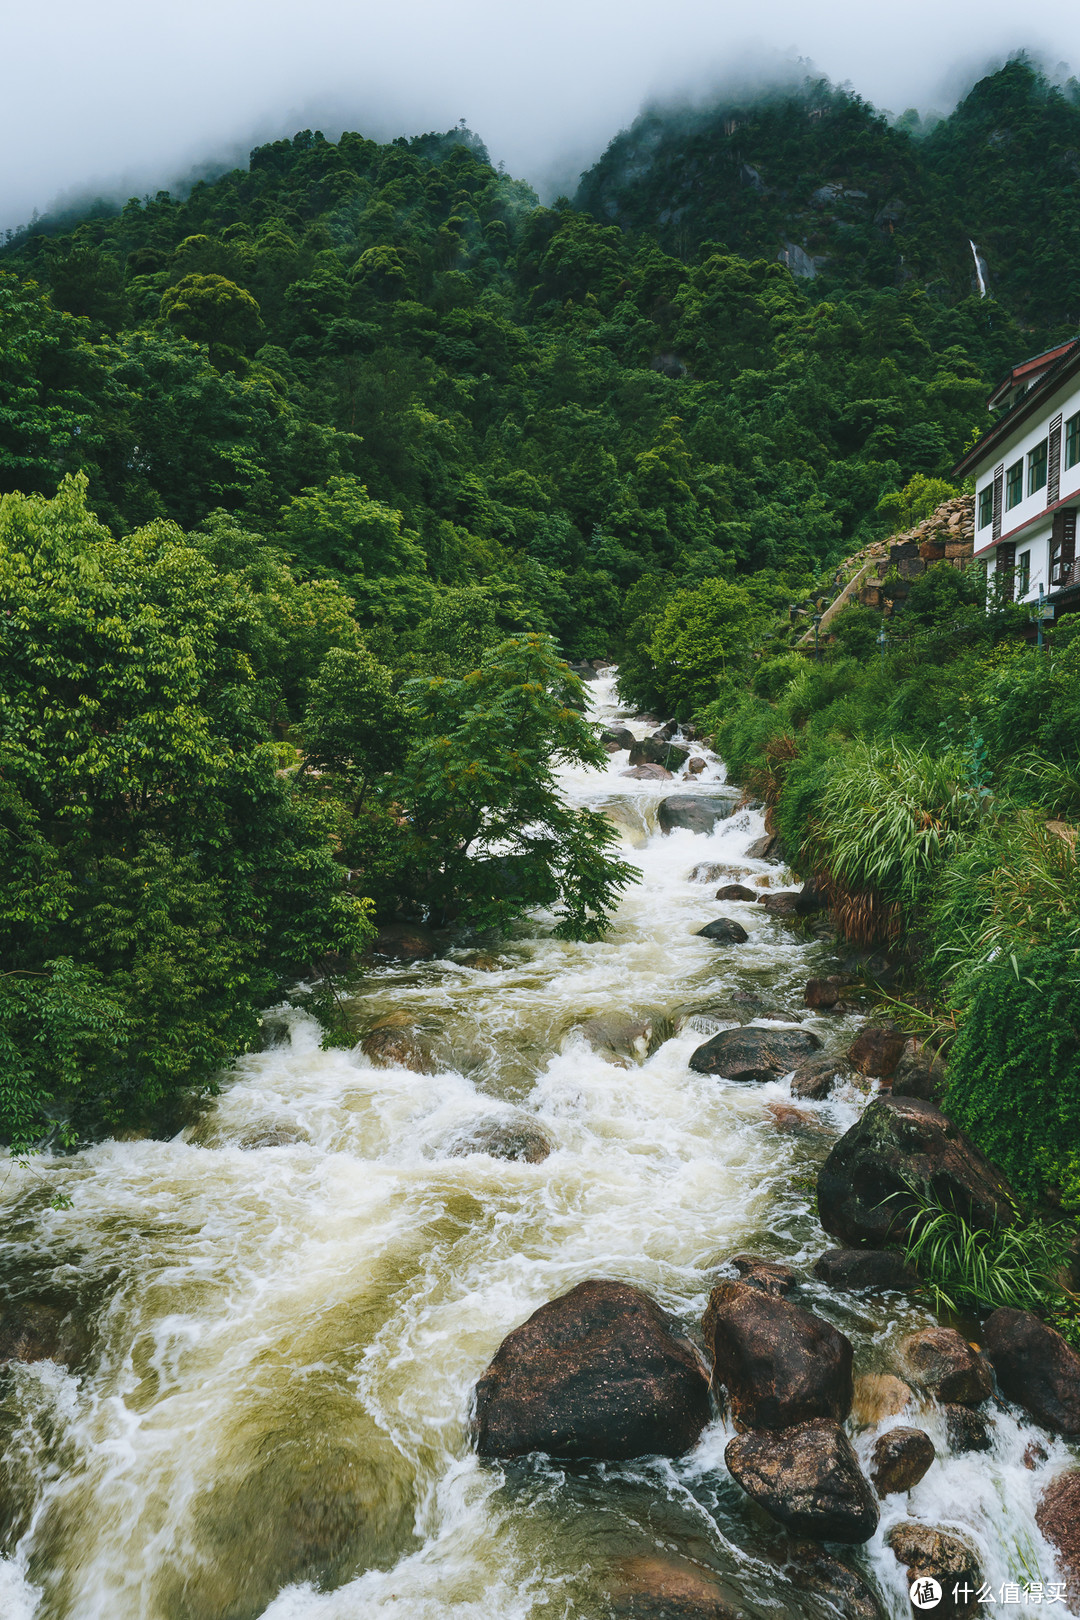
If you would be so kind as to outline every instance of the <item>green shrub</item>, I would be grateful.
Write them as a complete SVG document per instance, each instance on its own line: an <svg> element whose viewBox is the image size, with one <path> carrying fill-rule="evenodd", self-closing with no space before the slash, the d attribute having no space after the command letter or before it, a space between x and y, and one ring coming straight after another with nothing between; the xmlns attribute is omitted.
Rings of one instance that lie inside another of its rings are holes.
<svg viewBox="0 0 1080 1620"><path fill-rule="evenodd" d="M948 1113L1004 1171L1018 1191L1033 1196L1050 1187L1061 1187L1074 1175L1080 1129L1080 953L1045 944L1025 954L1002 954L982 968L975 979L965 1016L951 1050L945 1104Z"/></svg>

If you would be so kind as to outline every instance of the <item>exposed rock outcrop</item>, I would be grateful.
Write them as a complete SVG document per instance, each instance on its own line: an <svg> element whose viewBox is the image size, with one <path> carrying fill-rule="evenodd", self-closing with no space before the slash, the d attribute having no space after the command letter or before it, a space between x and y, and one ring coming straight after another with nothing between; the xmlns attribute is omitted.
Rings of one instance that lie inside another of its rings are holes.
<svg viewBox="0 0 1080 1620"><path fill-rule="evenodd" d="M724 1389L737 1426L754 1429L780 1429L822 1416L841 1422L850 1412L853 1391L851 1342L833 1326L801 1306L742 1280L722 1282L713 1290L702 1323L706 1345L713 1357L713 1385Z"/></svg>
<svg viewBox="0 0 1080 1620"><path fill-rule="evenodd" d="M956 1330L939 1326L920 1330L905 1339L900 1348L900 1355L905 1369L913 1381L929 1391L941 1402L975 1406L992 1394L992 1378L988 1364Z"/></svg>
<svg viewBox="0 0 1080 1620"><path fill-rule="evenodd" d="M697 935L720 944L745 943L749 938L748 931L732 918L717 918L697 931Z"/></svg>
<svg viewBox="0 0 1080 1620"><path fill-rule="evenodd" d="M376 1067L391 1067L404 1068L414 1072L431 1074L435 1072L435 1066L427 1040L408 1013L395 1013L386 1016L373 1025L359 1043L361 1050Z"/></svg>
<svg viewBox="0 0 1080 1620"><path fill-rule="evenodd" d="M698 1047L691 1056L690 1067L694 1072L721 1075L735 1081L765 1081L774 1079L794 1069L804 1059L820 1047L820 1041L812 1032L800 1029L769 1029L757 1026L743 1026L742 1028L723 1031Z"/></svg>
<svg viewBox="0 0 1080 1620"><path fill-rule="evenodd" d="M1015 1199L1004 1177L935 1105L916 1098L876 1097L856 1124L837 1142L819 1172L817 1187L818 1212L826 1231L852 1246L882 1247L905 1241L916 1207L910 1184L960 1212L971 1224L983 1229L1013 1223Z"/></svg>
<svg viewBox="0 0 1080 1620"><path fill-rule="evenodd" d="M982 1575L977 1556L973 1549L959 1537L915 1521L903 1521L892 1528L886 1539L900 1563L906 1567L909 1586L921 1578L931 1577L942 1586L941 1604L933 1610L934 1615L964 1617L975 1614L979 1606L974 1597L982 1583Z"/></svg>
<svg viewBox="0 0 1080 1620"><path fill-rule="evenodd" d="M804 1060L796 1066L791 1083L791 1097L803 1100L824 1100L836 1085L850 1079L853 1071L847 1068L845 1061L834 1056L816 1055Z"/></svg>
<svg viewBox="0 0 1080 1620"><path fill-rule="evenodd" d="M740 1486L778 1520L797 1533L822 1540L855 1544L867 1541L877 1528L879 1513L874 1493L860 1468L851 1444L838 1422L818 1418L777 1432L750 1432L736 1436L725 1448L725 1463Z"/></svg>
<svg viewBox="0 0 1080 1620"><path fill-rule="evenodd" d="M535 1164L542 1162L551 1154L553 1143L540 1125L525 1116L510 1119L482 1121L456 1136L446 1150L449 1157L465 1157L475 1154L484 1154L497 1159Z"/></svg>
<svg viewBox="0 0 1080 1620"><path fill-rule="evenodd" d="M1001 1389L1007 1398L1024 1407L1045 1428L1068 1437L1080 1437L1080 1356L1070 1348L1061 1335L1030 1313L1001 1307L990 1315L983 1326L983 1341Z"/></svg>
<svg viewBox="0 0 1080 1620"><path fill-rule="evenodd" d="M718 901L755 903L758 898L757 892L739 884L729 884L717 890L714 898Z"/></svg>
<svg viewBox="0 0 1080 1620"><path fill-rule="evenodd" d="M728 1599L719 1583L703 1567L668 1556L650 1555L623 1560L609 1583L608 1594L616 1620L738 1620L742 1610Z"/></svg>
<svg viewBox="0 0 1080 1620"><path fill-rule="evenodd" d="M891 1024L866 1026L859 1033L848 1052L848 1058L853 1068L865 1075L884 1079L892 1076L903 1054L907 1039L904 1033Z"/></svg>
<svg viewBox="0 0 1080 1620"><path fill-rule="evenodd" d="M1059 1475L1048 1485L1041 1498L1036 1511L1036 1521L1042 1533L1056 1550L1066 1578L1070 1597L1074 1605L1080 1597L1080 1469L1073 1468Z"/></svg>
<svg viewBox="0 0 1080 1620"><path fill-rule="evenodd" d="M863 1374L855 1380L852 1407L852 1418L859 1427L866 1428L875 1427L886 1418L900 1415L913 1400L913 1393L910 1387L895 1375L887 1374Z"/></svg>
<svg viewBox="0 0 1080 1620"><path fill-rule="evenodd" d="M788 1294L795 1285L797 1279L794 1270L781 1262L772 1262L756 1256L742 1254L732 1257L732 1263L743 1281L777 1297Z"/></svg>
<svg viewBox="0 0 1080 1620"><path fill-rule="evenodd" d="M855 1292L875 1290L909 1290L915 1286L917 1278L900 1253L892 1250L832 1249L825 1252L814 1265L814 1275L836 1291Z"/></svg>
<svg viewBox="0 0 1080 1620"><path fill-rule="evenodd" d="M660 801L658 812L658 823L663 833L669 833L677 829L686 829L696 833L710 834L717 822L728 818L733 814L737 801L736 797L713 794L684 794L670 796Z"/></svg>
<svg viewBox="0 0 1080 1620"><path fill-rule="evenodd" d="M920 1429L901 1426L888 1431L877 1439L872 1451L870 1475L881 1496L911 1490L925 1475L935 1460L935 1450L930 1437Z"/></svg>
<svg viewBox="0 0 1080 1620"><path fill-rule="evenodd" d="M473 1437L480 1456L510 1458L536 1451L567 1459L590 1458L622 1460L645 1455L679 1456L695 1443L709 1418L709 1377L696 1351L673 1320L647 1295L625 1283L591 1279L543 1306L506 1337L476 1387Z"/></svg>

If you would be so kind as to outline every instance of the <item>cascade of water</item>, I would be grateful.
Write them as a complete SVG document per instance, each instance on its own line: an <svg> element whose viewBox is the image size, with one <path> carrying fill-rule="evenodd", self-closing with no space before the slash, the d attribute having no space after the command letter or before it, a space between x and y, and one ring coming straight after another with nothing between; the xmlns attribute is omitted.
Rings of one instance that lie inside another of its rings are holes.
<svg viewBox="0 0 1080 1620"><path fill-rule="evenodd" d="M828 951L750 903L719 906L690 870L706 861L752 885L784 885L784 871L745 853L764 828L758 811L744 807L706 836L656 831L656 805L674 786L625 778L625 752L604 771L566 771L565 793L611 814L641 875L602 944L556 941L543 919L434 962L373 970L355 994L363 1018L394 1012L421 1025L438 1073L375 1067L359 1051L323 1050L310 1019L283 1009L267 1050L242 1060L205 1121L171 1141L109 1142L31 1171L10 1167L0 1192L10 1244L5 1281L30 1293L78 1293L94 1316L95 1349L77 1374L46 1361L14 1368L0 1414L16 1534L11 1560L0 1564L0 1610L18 1620L449 1620L535 1620L553 1614L602 1620L612 1572L623 1558L674 1548L722 1572L748 1616L825 1616L778 1571L775 1544L722 1465L730 1428L718 1419L687 1458L616 1466L480 1465L467 1444L470 1389L504 1335L540 1305L590 1275L632 1281L693 1326L726 1259L751 1247L788 1260L806 1275L802 1296L854 1339L858 1371L885 1369L900 1337L930 1317L906 1298L831 1295L808 1267L826 1243L812 1210L814 1169L866 1102L854 1089L791 1113L788 1082L745 1086L691 1073L687 1058L705 1035L749 1018L803 1023L834 1043L847 1044L855 1021L805 1012L801 987ZM1037 1474L1023 1466L1035 1430L1000 1410L990 1454L949 1456L942 1416L929 1408L916 1419L935 1439L939 1458L910 1497L888 1497L876 1538L853 1556L894 1620L909 1614L903 1574L883 1538L895 1521L910 1516L971 1536L992 1584L1053 1571L1033 1516L1038 1488L1069 1451L1057 1441ZM538 1164L461 1151L478 1128L502 1121L543 1131L553 1151ZM614 1061L584 1039L585 1019L619 1013L652 1020L656 1038ZM750 932L747 944L725 951L694 932L724 909ZM620 711L610 675L591 687L594 716L610 723ZM723 764L704 749L708 768L676 791L706 794L724 782ZM70 1195L70 1208L49 1207L54 1189ZM856 1437L864 1461L878 1430Z"/></svg>
<svg viewBox="0 0 1080 1620"><path fill-rule="evenodd" d="M981 257L974 242L969 238L969 244L971 248L975 264L977 280L980 298L985 298L987 290L984 274L984 262Z"/></svg>

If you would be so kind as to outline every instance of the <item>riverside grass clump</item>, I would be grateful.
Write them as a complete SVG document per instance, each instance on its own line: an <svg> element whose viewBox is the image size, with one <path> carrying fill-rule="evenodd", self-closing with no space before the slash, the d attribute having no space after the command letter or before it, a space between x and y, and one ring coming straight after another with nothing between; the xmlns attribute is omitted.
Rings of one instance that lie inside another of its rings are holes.
<svg viewBox="0 0 1080 1620"><path fill-rule="evenodd" d="M778 623L738 682L729 669L700 718L737 779L759 796L793 866L822 887L841 939L868 952L887 946L906 966L908 986L944 1041L947 1069L946 1109L1030 1201L1047 1200L1072 1219L1080 1209L1080 867L1076 853L1080 817L1080 619L1065 619L1036 647L1023 613L1011 604L970 600L970 580L943 564L912 584L909 620L894 622L888 644L854 657L844 621L860 632L865 609L847 609L820 662L791 652Z"/></svg>
<svg viewBox="0 0 1080 1620"><path fill-rule="evenodd" d="M974 1227L958 1213L915 1186L911 1189L919 1205L905 1248L905 1257L920 1276L922 1289L935 1308L955 1312L989 1312L1001 1307L1032 1312L1051 1321L1074 1346L1080 1345L1080 1299L1064 1284L1074 1232L1066 1222L1018 1218L1013 1224L983 1229Z"/></svg>

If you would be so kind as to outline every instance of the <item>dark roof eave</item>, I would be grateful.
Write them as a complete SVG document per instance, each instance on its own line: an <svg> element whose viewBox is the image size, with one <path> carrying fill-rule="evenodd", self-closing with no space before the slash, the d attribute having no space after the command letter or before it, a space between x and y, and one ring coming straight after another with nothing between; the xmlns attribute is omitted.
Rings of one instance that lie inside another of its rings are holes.
<svg viewBox="0 0 1080 1620"><path fill-rule="evenodd" d="M952 469L951 475L954 479L966 476L971 464L982 457L986 450L1008 434L1016 423L1034 414L1044 395L1073 372L1080 371L1080 341L1077 341L1033 386L1024 400L990 430Z"/></svg>

